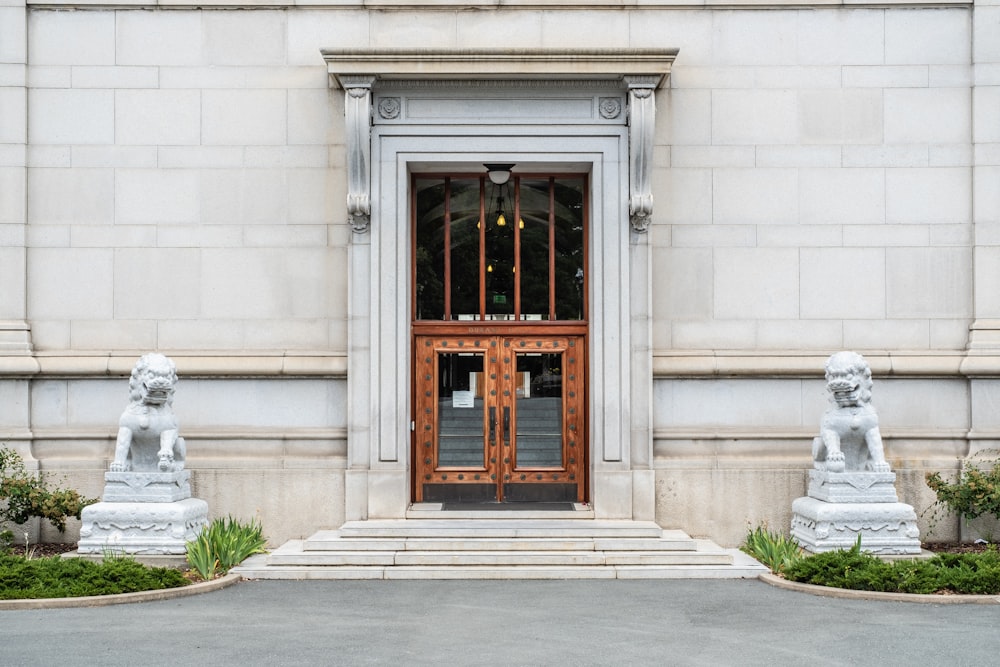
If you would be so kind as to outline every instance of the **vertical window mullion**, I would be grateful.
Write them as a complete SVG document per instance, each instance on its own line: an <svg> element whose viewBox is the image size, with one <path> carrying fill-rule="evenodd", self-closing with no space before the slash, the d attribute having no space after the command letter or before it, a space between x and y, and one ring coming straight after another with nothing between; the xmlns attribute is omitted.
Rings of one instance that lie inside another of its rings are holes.
<svg viewBox="0 0 1000 667"><path fill-rule="evenodd" d="M555 225L554 184L555 180L554 177L549 177L548 192L548 240L549 302L549 320L556 320L556 297L555 292L556 276Z"/></svg>
<svg viewBox="0 0 1000 667"><path fill-rule="evenodd" d="M520 244L521 240L520 209L520 177L514 177L514 212L512 224L514 231L514 320L521 320L521 251Z"/></svg>
<svg viewBox="0 0 1000 667"><path fill-rule="evenodd" d="M451 181L450 177L445 177L444 210L444 231L443 235L444 251L444 320L452 320L451 305Z"/></svg>
<svg viewBox="0 0 1000 667"><path fill-rule="evenodd" d="M479 320L485 319L486 309L486 220L485 193L485 176L480 176L479 181L480 188L479 197L479 299Z"/></svg>

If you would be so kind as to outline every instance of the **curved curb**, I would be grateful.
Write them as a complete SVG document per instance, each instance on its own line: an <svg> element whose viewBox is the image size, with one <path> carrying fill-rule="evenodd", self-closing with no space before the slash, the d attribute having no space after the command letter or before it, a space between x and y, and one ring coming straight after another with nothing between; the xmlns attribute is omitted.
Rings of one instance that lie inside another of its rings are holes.
<svg viewBox="0 0 1000 667"><path fill-rule="evenodd" d="M789 581L772 573L762 573L757 577L762 581L775 587L825 597L860 600L905 602L927 604L1000 604L1000 595L960 595L916 594L881 592L854 590L815 585Z"/></svg>
<svg viewBox="0 0 1000 667"><path fill-rule="evenodd" d="M0 600L0 610L22 610L103 606L173 599L221 590L242 580L240 575L231 573L210 581L191 584L182 587L129 593L78 597L6 600Z"/></svg>

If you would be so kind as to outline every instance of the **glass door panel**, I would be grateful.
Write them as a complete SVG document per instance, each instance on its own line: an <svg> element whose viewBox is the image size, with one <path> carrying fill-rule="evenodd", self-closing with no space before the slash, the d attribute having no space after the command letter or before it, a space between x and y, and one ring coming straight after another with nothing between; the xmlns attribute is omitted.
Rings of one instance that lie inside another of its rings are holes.
<svg viewBox="0 0 1000 667"><path fill-rule="evenodd" d="M437 425L437 462L439 467L484 467L484 455L482 440L485 417L484 401L482 397L483 353L439 353L437 357L437 396L438 402Z"/></svg>
<svg viewBox="0 0 1000 667"><path fill-rule="evenodd" d="M515 354L519 385L516 391L516 432L517 452L515 469L535 466L550 467L563 465L562 363L562 354L529 353L525 354Z"/></svg>

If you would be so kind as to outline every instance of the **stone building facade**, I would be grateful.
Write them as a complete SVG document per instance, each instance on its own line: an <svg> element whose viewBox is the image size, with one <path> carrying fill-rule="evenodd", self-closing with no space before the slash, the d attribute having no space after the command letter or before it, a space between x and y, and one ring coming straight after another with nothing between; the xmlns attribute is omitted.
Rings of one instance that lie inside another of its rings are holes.
<svg viewBox="0 0 1000 667"><path fill-rule="evenodd" d="M585 236L579 335L584 347L581 493L599 517L649 519L730 545L740 541L748 524L787 525L792 499L804 494L810 442L825 406L822 363L833 350L856 349L871 362L888 459L899 476L900 498L920 509L931 502L922 477L927 470L956 470L966 457L1000 441L1000 2L975 1L679 3L469 2L105 2L0 0L0 441L91 495L99 494L132 364L150 349L173 357L181 377L175 406L188 447L194 490L218 514L259 515L274 543L364 517L401 517L417 496L418 321L415 314L414 175L485 175L484 163L512 163L515 182L568 175L582 178ZM455 318L441 336L501 341L543 331L502 318ZM937 527L937 537L954 538L955 526Z"/></svg>

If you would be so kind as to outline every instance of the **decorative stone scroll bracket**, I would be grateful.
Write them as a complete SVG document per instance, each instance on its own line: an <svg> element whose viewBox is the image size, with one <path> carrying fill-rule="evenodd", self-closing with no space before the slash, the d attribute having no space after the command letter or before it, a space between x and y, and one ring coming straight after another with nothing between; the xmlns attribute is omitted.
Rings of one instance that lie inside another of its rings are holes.
<svg viewBox="0 0 1000 667"><path fill-rule="evenodd" d="M370 185L370 144L372 101L371 89L377 77L368 75L342 77L341 82L345 91L346 140L348 188L347 201L348 221L355 232L362 233L368 230L371 216Z"/></svg>
<svg viewBox="0 0 1000 667"><path fill-rule="evenodd" d="M487 80L621 80L628 87L629 161L630 165L629 214L631 227L637 232L645 232L651 220L653 205L651 182L653 161L655 114L655 90L665 84L678 49L475 49L384 49L322 49L332 86L345 89L345 100L348 189L348 212L351 225L356 232L368 231L371 217L370 182L370 150L372 107L372 87L376 81L413 80L480 81ZM399 111L389 106L379 110L383 118L392 117ZM600 110L603 118L616 117L608 107Z"/></svg>
<svg viewBox="0 0 1000 667"><path fill-rule="evenodd" d="M630 222L633 230L642 233L647 231L653 211L652 176L655 121L655 97L654 92L660 80L653 76L625 76L624 80L628 87L629 109L629 174L630 178L629 207Z"/></svg>

